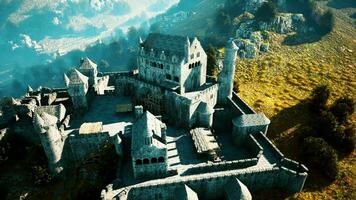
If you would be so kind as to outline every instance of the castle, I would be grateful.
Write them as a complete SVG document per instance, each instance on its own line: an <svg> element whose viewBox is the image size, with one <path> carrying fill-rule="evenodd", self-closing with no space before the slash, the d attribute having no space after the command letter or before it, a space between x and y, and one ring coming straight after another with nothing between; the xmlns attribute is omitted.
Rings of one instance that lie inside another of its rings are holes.
<svg viewBox="0 0 356 200"><path fill-rule="evenodd" d="M298 192L302 190L308 171L305 166L287 158L278 150L266 136L270 121L263 113L257 113L232 90L238 49L233 40L229 40L225 47L223 67L217 79L206 76L207 66L207 56L198 39L192 38L151 33L144 41L140 38L136 69L129 72L120 72L100 73L97 69L97 65L88 58L82 59L78 69L74 68L64 75L65 88L40 88L35 91L31 88L22 100L8 99L6 107L8 114L2 121L10 122L16 114L17 123L31 121L35 134L26 136L33 138L38 137L45 151L52 174L60 174L64 171L100 152L104 145L115 146L116 154L120 159L127 158L128 162L118 166L121 173L115 182L102 190L100 199L251 199L254 191L277 187L292 192Z"/></svg>

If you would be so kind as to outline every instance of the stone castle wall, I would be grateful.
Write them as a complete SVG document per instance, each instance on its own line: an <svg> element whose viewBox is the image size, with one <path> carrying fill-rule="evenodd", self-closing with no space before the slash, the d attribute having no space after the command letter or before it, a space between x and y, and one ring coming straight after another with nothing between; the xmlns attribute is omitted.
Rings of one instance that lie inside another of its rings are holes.
<svg viewBox="0 0 356 200"><path fill-rule="evenodd" d="M232 178L237 178L253 191L261 189L276 188L274 187L285 189L291 192L299 192L302 188L306 177L306 173L298 173L295 171L287 169L283 167L272 167L274 168L247 169L236 171L229 171L214 173L188 176L175 180L168 180L156 181L136 186L128 190L128 199L155 199L155 197L159 196L163 199L174 199L176 194L175 189L185 184L191 188L200 195L200 198L205 199L218 199L224 197L224 188Z"/></svg>
<svg viewBox="0 0 356 200"><path fill-rule="evenodd" d="M71 156L70 160L77 161L82 161L86 159L94 154L100 152L104 145L111 145L112 143L109 133L105 132L107 133L90 134L86 135L69 135L66 141L69 145L70 150L70 156Z"/></svg>

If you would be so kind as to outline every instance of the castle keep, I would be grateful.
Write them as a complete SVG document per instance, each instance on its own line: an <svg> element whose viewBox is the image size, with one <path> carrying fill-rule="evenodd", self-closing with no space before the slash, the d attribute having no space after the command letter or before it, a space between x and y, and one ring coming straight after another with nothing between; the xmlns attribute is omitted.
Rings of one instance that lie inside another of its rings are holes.
<svg viewBox="0 0 356 200"><path fill-rule="evenodd" d="M116 156L124 162L118 168L119 173L114 182L101 191L101 199L150 199L252 199L253 192L263 189L280 188L290 192L298 192L302 190L308 171L305 166L287 158L278 150L266 136L270 120L262 113L257 113L233 91L233 83L238 48L232 39L226 42L223 67L216 79L206 76L207 66L207 56L198 39L178 36L166 35L152 33L144 40L140 39L137 60L137 69L129 72L120 72L100 73L97 69L97 65L88 58L82 58L79 68L74 68L64 75L64 88L40 88L34 91L31 87L23 99L7 99L5 108L8 112L0 122L5 123L31 124L33 130L25 134L18 130L21 135L41 143L48 159L49 168L53 174L61 174L101 153L102 148L109 145L115 147Z"/></svg>

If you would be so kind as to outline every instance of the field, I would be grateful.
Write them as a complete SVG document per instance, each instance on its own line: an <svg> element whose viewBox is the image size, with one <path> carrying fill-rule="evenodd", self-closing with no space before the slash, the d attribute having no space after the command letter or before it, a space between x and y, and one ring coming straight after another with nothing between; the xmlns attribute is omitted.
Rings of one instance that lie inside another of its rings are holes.
<svg viewBox="0 0 356 200"><path fill-rule="evenodd" d="M266 114L272 121L268 135L279 147L286 156L298 160L299 148L296 136L300 127L310 121L308 110L303 102L307 99L315 86L322 84L330 85L332 92L329 105L337 98L346 95L356 99L356 36L355 19L351 17L356 12L354 7L333 9L336 17L334 30L316 42L293 45L286 45L282 43L287 36L271 33L271 48L269 52L251 60L238 60L235 78L239 84L240 96L257 110ZM292 196L286 199L356 199L356 156L355 152L348 156L339 156L340 177L335 181L330 183L325 180L315 171L309 176L303 192ZM349 123L355 124L356 120L355 113Z"/></svg>

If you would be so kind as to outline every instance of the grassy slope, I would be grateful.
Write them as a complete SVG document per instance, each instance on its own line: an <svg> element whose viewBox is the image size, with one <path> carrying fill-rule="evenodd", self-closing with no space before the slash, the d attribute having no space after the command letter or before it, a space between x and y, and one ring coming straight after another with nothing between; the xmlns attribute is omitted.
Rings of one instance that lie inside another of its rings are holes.
<svg viewBox="0 0 356 200"><path fill-rule="evenodd" d="M240 95L257 110L265 113L273 120L268 135L279 147L286 156L297 159L299 150L299 146L295 135L298 133L298 129L301 125L309 121L308 109L300 103L307 98L314 87L320 84L330 84L332 91L332 98L330 102L343 95L349 95L356 99L356 32L354 21L349 16L355 12L355 9L334 9L336 16L336 23L334 31L315 43L292 46L281 45L285 36L272 34L272 43L270 52L255 59L239 61L237 65L236 74L236 78L240 84ZM330 184L316 173L310 173L304 191L289 198L294 199L356 199L355 184L356 164L354 154L339 160L340 172L340 178ZM354 114L351 119L351 123L355 123L356 116Z"/></svg>

